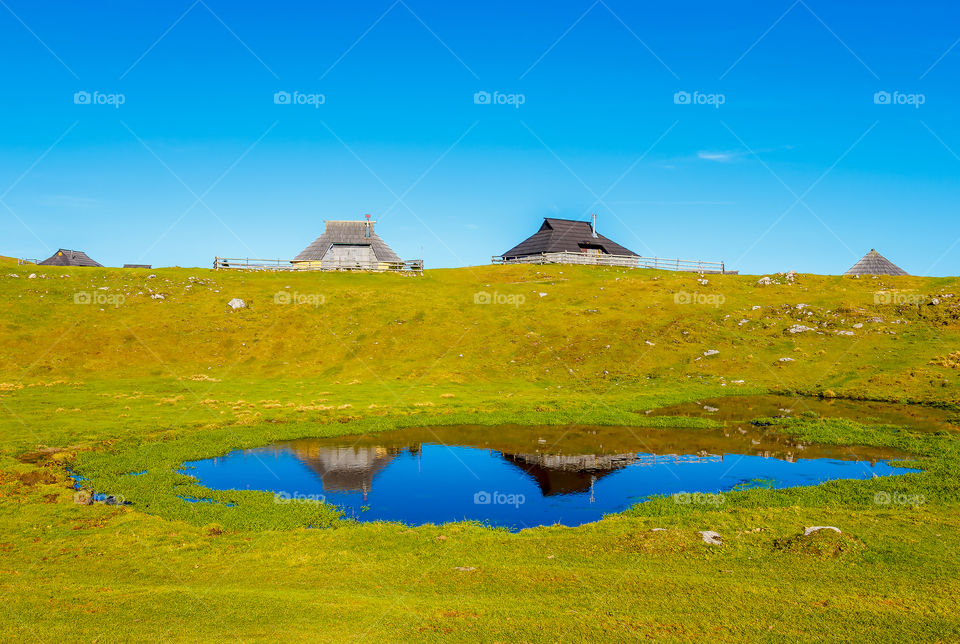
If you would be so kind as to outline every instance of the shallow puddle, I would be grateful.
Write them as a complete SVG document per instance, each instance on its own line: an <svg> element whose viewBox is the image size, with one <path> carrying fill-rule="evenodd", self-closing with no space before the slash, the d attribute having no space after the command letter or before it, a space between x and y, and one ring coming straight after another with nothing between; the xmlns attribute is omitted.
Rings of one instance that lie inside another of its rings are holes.
<svg viewBox="0 0 960 644"><path fill-rule="evenodd" d="M215 489L248 489L275 492L279 503L326 502L342 507L347 515L362 521L389 520L415 525L468 519L515 530L542 525L581 525L625 509L651 495L678 494L677 502L723 504L723 492L748 486L785 487L816 484L834 479L863 479L915 471L891 466L887 461L905 456L892 450L864 447L841 447L801 444L771 430L749 426L713 430L655 429L628 427L555 426L533 427L503 426L430 427L378 434L294 441L185 464L184 472L197 477L202 485Z"/></svg>

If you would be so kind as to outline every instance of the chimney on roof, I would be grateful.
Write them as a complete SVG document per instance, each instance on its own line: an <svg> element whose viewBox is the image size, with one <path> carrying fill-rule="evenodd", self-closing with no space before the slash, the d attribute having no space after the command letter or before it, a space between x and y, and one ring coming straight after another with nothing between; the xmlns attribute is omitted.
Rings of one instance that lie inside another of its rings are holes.
<svg viewBox="0 0 960 644"><path fill-rule="evenodd" d="M596 229L596 220L597 216L594 212L594 214L592 214L591 233L593 238L597 238L598 237Z"/></svg>
<svg viewBox="0 0 960 644"><path fill-rule="evenodd" d="M365 218L366 220L364 236L366 238L370 238L371 234L371 229L370 231L371 223L370 221L371 215L366 213Z"/></svg>

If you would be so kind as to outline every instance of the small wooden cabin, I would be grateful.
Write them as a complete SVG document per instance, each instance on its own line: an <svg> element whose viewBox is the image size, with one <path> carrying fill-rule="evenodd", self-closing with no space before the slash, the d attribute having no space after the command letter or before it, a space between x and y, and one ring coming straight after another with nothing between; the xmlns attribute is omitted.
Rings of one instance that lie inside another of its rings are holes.
<svg viewBox="0 0 960 644"><path fill-rule="evenodd" d="M638 257L637 254L604 236L597 233L594 218L594 222L553 218L545 218L539 230L534 234L502 255L504 261L519 260L526 257L557 253L580 253L590 256L610 255L628 257Z"/></svg>
<svg viewBox="0 0 960 644"><path fill-rule="evenodd" d="M353 220L326 220L324 233L294 258L291 263L296 267L319 267L325 270L348 270L352 269L371 270L391 270L403 261L374 231L375 222L368 219L359 221Z"/></svg>
<svg viewBox="0 0 960 644"><path fill-rule="evenodd" d="M65 249L59 249L54 255L38 263L38 265L51 266L69 266L92 267L102 267L102 265L91 258L83 252Z"/></svg>

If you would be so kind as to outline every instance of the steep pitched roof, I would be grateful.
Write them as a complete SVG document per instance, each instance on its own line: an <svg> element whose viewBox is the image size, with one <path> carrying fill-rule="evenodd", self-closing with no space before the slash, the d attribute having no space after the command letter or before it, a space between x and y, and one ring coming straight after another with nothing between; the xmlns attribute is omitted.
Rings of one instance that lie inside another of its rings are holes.
<svg viewBox="0 0 960 644"><path fill-rule="evenodd" d="M70 250L66 249L59 249L56 253L49 258L40 262L39 265L56 266L73 266L96 267L102 267L102 265L91 258L81 251Z"/></svg>
<svg viewBox="0 0 960 644"><path fill-rule="evenodd" d="M539 230L533 235L503 254L505 258L565 251L580 252L583 247L599 247L604 254L638 256L635 253L600 234L593 238L590 222L555 218L545 218Z"/></svg>
<svg viewBox="0 0 960 644"><path fill-rule="evenodd" d="M908 275L908 273L891 262L876 251L876 250L872 250L867 254L845 273L845 275Z"/></svg>
<svg viewBox="0 0 960 644"><path fill-rule="evenodd" d="M329 220L325 222L326 227L324 233L295 257L293 261L320 261L333 244L361 244L370 245L378 261L385 262L398 262L403 260L374 232L374 221L341 221ZM369 236L365 235L369 225Z"/></svg>

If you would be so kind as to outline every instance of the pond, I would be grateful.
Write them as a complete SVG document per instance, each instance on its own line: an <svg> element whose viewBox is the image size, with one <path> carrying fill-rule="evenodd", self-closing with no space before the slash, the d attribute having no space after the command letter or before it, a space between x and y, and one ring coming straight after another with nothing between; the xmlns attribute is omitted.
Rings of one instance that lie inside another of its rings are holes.
<svg viewBox="0 0 960 644"><path fill-rule="evenodd" d="M915 471L888 463L906 455L881 448L821 446L796 442L767 428L747 426L708 430L573 426L492 426L429 427L377 434L291 441L184 464L184 472L197 477L202 485L219 490L262 490L276 493L278 502L315 502L319 500L341 507L347 516L362 521L388 520L413 525L471 520L514 530L552 524L574 526L599 520L603 515L622 511L652 495L674 494L677 502L723 504L723 492L750 486L783 487L810 485L837 479L865 479Z"/></svg>

